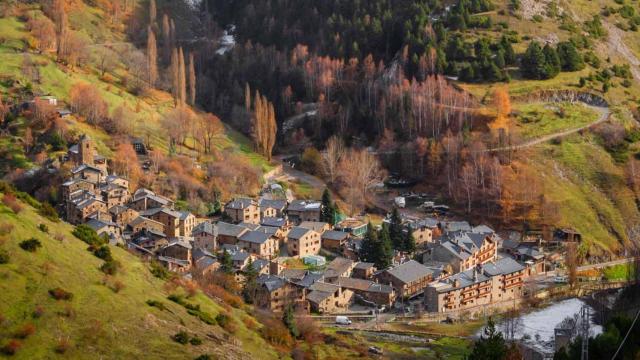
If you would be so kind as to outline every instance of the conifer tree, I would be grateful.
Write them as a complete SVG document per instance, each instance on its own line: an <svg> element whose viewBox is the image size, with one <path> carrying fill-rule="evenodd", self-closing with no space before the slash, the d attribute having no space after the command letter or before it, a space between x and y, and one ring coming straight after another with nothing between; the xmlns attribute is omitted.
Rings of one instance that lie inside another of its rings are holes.
<svg viewBox="0 0 640 360"><path fill-rule="evenodd" d="M522 65L521 67L523 75L527 78L532 79L543 79L545 75L546 71L545 67L546 63L545 56L539 43L533 40L529 45L522 59Z"/></svg>
<svg viewBox="0 0 640 360"><path fill-rule="evenodd" d="M572 42L566 41L568 42L560 42L557 46L557 51L559 59L561 64L562 70L567 71L578 71L584 69L585 65L584 61L582 57L578 52L575 46Z"/></svg>
<svg viewBox="0 0 640 360"><path fill-rule="evenodd" d="M550 44L546 44L543 49L545 60L545 67L544 78L547 79L553 78L558 75L561 69L561 65L560 60L556 51Z"/></svg>
<svg viewBox="0 0 640 360"><path fill-rule="evenodd" d="M391 241L394 249L403 249L403 243L402 220L400 216L399 211L396 207L394 207L391 214L389 226L389 232Z"/></svg>
<svg viewBox="0 0 640 360"><path fill-rule="evenodd" d="M413 234L413 230L411 226L409 226L405 235L404 239L403 250L406 252L411 253L415 252L416 248L416 244L415 239Z"/></svg>
<svg viewBox="0 0 640 360"><path fill-rule="evenodd" d="M378 239L379 239L377 247L377 258L376 265L378 269L384 269L388 267L392 264L393 256L394 251L393 250L392 241L390 236L389 227L387 224L383 224Z"/></svg>
<svg viewBox="0 0 640 360"><path fill-rule="evenodd" d="M322 195L322 204L321 217L321 221L326 222L334 226L335 220L335 205L332 201L331 194L329 190L325 188Z"/></svg>
<svg viewBox="0 0 640 360"><path fill-rule="evenodd" d="M221 270L226 273L229 274L233 272L233 262L231 256L227 251L225 248L220 259L221 266Z"/></svg>

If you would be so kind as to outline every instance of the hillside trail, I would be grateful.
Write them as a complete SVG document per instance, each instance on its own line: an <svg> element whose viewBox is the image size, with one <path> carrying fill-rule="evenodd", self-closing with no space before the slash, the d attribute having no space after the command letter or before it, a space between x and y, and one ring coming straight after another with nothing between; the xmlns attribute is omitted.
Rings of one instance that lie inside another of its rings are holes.
<svg viewBox="0 0 640 360"><path fill-rule="evenodd" d="M488 152L494 152L516 150L527 148L546 142L580 132L594 126L604 122L608 119L611 113L609 107L596 106L583 103L583 105L601 114L595 121L580 127L561 131L526 141L520 144L494 148L485 150Z"/></svg>

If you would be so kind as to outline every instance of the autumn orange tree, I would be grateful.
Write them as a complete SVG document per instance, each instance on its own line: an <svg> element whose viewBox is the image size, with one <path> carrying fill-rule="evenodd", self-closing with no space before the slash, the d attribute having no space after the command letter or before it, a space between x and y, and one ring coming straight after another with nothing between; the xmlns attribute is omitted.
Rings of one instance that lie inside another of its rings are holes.
<svg viewBox="0 0 640 360"><path fill-rule="evenodd" d="M494 121L490 124L490 128L495 130L504 129L504 131L508 133L510 129L511 125L510 120L510 114L512 110L511 103L509 95L508 87L505 85L497 88L494 92L494 96L493 100L496 111L496 117Z"/></svg>
<svg viewBox="0 0 640 360"><path fill-rule="evenodd" d="M135 190L142 176L142 172L134 147L129 143L121 143L117 149L113 161L113 166L114 170L117 174L129 179L132 189Z"/></svg>

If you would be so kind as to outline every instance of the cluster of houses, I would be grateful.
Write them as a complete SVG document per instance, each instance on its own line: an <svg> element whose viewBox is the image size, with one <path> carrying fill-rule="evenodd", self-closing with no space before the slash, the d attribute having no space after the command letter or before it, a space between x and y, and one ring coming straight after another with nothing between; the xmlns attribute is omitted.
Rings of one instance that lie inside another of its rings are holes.
<svg viewBox="0 0 640 360"><path fill-rule="evenodd" d="M112 243L120 243L143 256L156 259L170 270L189 276L209 274L221 268L221 254L227 253L240 282L244 281L242 275L250 266L258 273L255 305L274 311L282 311L288 306L293 305L319 313L346 312L353 303L379 308L392 306L399 299L410 299L424 294L424 307L431 312L457 311L522 297L525 278L544 265L544 256L532 249L517 248L505 256L497 253L503 241L492 229L484 225L472 227L466 222L431 219L402 219L406 231L412 231L419 251L412 255L398 253L392 266L386 269L378 269L371 263L359 261L358 252L368 224L358 219L345 219L333 225L322 221L322 205L320 201L308 200L288 201L264 196L258 199L237 198L225 204L221 219L200 219L186 211L177 210L173 201L145 188L131 193L127 179L108 173L106 160L96 153L94 141L83 135L78 144L70 148L68 158L75 166L68 181L62 184L65 217L73 224L84 224L109 237ZM313 265L300 269L300 262ZM289 266L295 258L297 266ZM325 257L333 259L326 264Z"/></svg>

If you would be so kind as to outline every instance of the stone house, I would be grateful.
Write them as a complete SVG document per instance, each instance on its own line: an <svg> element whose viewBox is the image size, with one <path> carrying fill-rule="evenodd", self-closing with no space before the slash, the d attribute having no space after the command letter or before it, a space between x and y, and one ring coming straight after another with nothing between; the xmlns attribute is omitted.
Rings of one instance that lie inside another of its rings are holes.
<svg viewBox="0 0 640 360"><path fill-rule="evenodd" d="M310 221L319 222L321 215L321 209L322 207L321 202L312 200L293 200L287 208L287 214L290 220L296 224L299 224L304 221Z"/></svg>
<svg viewBox="0 0 640 360"><path fill-rule="evenodd" d="M297 227L293 227L289 232L287 236L287 250L290 257L303 257L309 255L317 255L319 252L321 247L320 240L321 242L320 235L316 232L307 228Z"/></svg>
<svg viewBox="0 0 640 360"><path fill-rule="evenodd" d="M218 232L217 239L218 246L226 244L231 245L235 245L238 241L239 237L246 232L249 231L247 228L233 224L231 224L224 222L219 222L216 224Z"/></svg>
<svg viewBox="0 0 640 360"><path fill-rule="evenodd" d="M285 212L287 207L287 200L277 200L267 199L261 198L258 203L260 211L260 218L262 219L270 217L273 218L282 218L285 216Z"/></svg>
<svg viewBox="0 0 640 360"><path fill-rule="evenodd" d="M270 259L277 256L278 252L278 239L273 235L260 231L245 231L238 239L237 245L244 250L261 258Z"/></svg>
<svg viewBox="0 0 640 360"><path fill-rule="evenodd" d="M103 219L91 219L85 224L95 230L98 235L106 234L113 243L121 242L122 234L122 229L118 224L114 223L109 219Z"/></svg>
<svg viewBox="0 0 640 360"><path fill-rule="evenodd" d="M281 277L272 275L260 275L257 279L258 287L254 303L258 308L267 309L273 312L282 313L288 306L301 307L305 307L306 299L304 290Z"/></svg>
<svg viewBox="0 0 640 360"><path fill-rule="evenodd" d="M90 216L97 213L107 213L107 206L101 199L97 198L94 194L85 192L84 190L79 190L75 193L71 194L71 198L66 203L66 213L67 221L73 224L81 224L87 221Z"/></svg>
<svg viewBox="0 0 640 360"><path fill-rule="evenodd" d="M83 179L93 183L97 184L101 183L106 176L106 174L103 170L91 165L83 164L76 167L71 170L72 177L76 179Z"/></svg>
<svg viewBox="0 0 640 360"><path fill-rule="evenodd" d="M204 221L194 227L191 234L194 240L194 244L195 248L200 249L204 249L212 252L217 250L217 226L208 221Z"/></svg>
<svg viewBox="0 0 640 360"><path fill-rule="evenodd" d="M487 305L505 303L505 306L513 307L513 301L520 299L523 295L524 283L526 276L526 268L511 258L503 258L493 262L487 263L459 273L429 285L425 290L424 303L428 312L444 312L465 310L476 308L482 313Z"/></svg>
<svg viewBox="0 0 640 360"><path fill-rule="evenodd" d="M195 271L198 276L205 276L212 273L216 271L220 268L221 264L214 255L204 250L197 248L193 250L192 255L193 270Z"/></svg>
<svg viewBox="0 0 640 360"><path fill-rule="evenodd" d="M352 290L344 288L338 285L321 282L316 282L309 287L309 291L306 296L306 300L308 301L311 310L320 313L333 313L345 310L352 301L354 294Z"/></svg>
<svg viewBox="0 0 640 360"><path fill-rule="evenodd" d="M127 204L131 198L128 188L119 185L115 183L105 183L100 186L100 194L103 200L107 205L109 209L115 206Z"/></svg>
<svg viewBox="0 0 640 360"><path fill-rule="evenodd" d="M181 213L170 209L164 208L155 208L140 212L141 216L147 217L164 225L164 232L169 238L183 236L185 235L181 233L179 225Z"/></svg>
<svg viewBox="0 0 640 360"><path fill-rule="evenodd" d="M352 277L355 278L363 279L367 280L372 278L377 269L376 270L375 264L366 262L359 262L355 264L352 273Z"/></svg>
<svg viewBox="0 0 640 360"><path fill-rule="evenodd" d="M343 277L350 277L352 273L355 263L351 260L346 258L340 257L335 257L326 267L324 274L324 278L326 282L334 283L338 278Z"/></svg>
<svg viewBox="0 0 640 360"><path fill-rule="evenodd" d="M118 205L111 207L108 211L111 216L111 221L117 224L122 227L126 227L126 225L130 223L139 216L139 212L133 209L131 209L123 205Z"/></svg>
<svg viewBox="0 0 640 360"><path fill-rule="evenodd" d="M409 298L421 293L428 283L432 281L438 275L436 270L427 267L414 260L409 261L389 269L382 271L377 277L378 282L382 284L389 284L392 286L399 297Z"/></svg>
<svg viewBox="0 0 640 360"><path fill-rule="evenodd" d="M226 204L224 208L224 212L231 218L234 223L246 222L247 223L260 224L260 209L256 201L252 199L246 198L237 198Z"/></svg>
<svg viewBox="0 0 640 360"><path fill-rule="evenodd" d="M158 195L150 190L141 188L134 193L133 198L129 206L134 209L138 211L143 211L156 208L173 208L174 204L173 201L165 197Z"/></svg>
<svg viewBox="0 0 640 360"><path fill-rule="evenodd" d="M192 247L189 243L182 241L172 241L167 245L159 251L159 255L166 257L180 260L187 261L191 264L192 258Z"/></svg>
<svg viewBox="0 0 640 360"><path fill-rule="evenodd" d="M127 226L131 233L136 234L142 231L148 230L158 234L165 234L165 225L160 222L147 218L143 216L139 216L130 222L129 222Z"/></svg>
<svg viewBox="0 0 640 360"><path fill-rule="evenodd" d="M72 194L78 191L83 191L89 193L95 193L96 188L96 184L90 181L80 178L73 178L64 182L61 187L61 196L64 201L70 200Z"/></svg>
<svg viewBox="0 0 640 360"><path fill-rule="evenodd" d="M336 284L345 289L353 291L355 295L367 302L373 303L378 306L391 306L395 302L396 294L392 286L378 283L369 280L346 277L342 277L337 280Z"/></svg>
<svg viewBox="0 0 640 360"><path fill-rule="evenodd" d="M322 248L326 249L330 251L340 253L346 245L350 235L347 232L331 230L323 232L321 236Z"/></svg>

